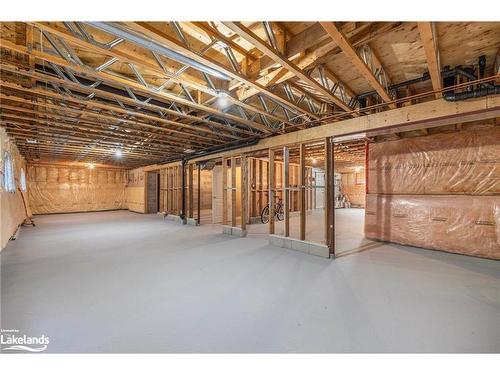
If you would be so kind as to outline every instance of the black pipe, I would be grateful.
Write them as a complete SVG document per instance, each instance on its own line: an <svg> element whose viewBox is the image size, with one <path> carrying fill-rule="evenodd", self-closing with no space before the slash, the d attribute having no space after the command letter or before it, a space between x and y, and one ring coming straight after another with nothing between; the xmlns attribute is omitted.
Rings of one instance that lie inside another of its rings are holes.
<svg viewBox="0 0 500 375"><path fill-rule="evenodd" d="M447 101L453 102L458 101L474 98L484 97L484 96L500 94L500 85L496 85L492 87L483 87L475 89L474 90L455 93L456 92L447 92L443 94L443 99Z"/></svg>
<svg viewBox="0 0 500 375"><path fill-rule="evenodd" d="M222 152L229 151L245 147L254 145L258 143L260 139L258 138L251 138L253 139L238 142L229 146L213 148L198 152L193 153L186 157L185 160L188 161L192 159L208 156L217 153Z"/></svg>
<svg viewBox="0 0 500 375"><path fill-rule="evenodd" d="M447 80L451 83L453 80L453 84L449 84L448 86L454 85L454 77L458 75L462 76L472 81L477 80L477 77L465 67L459 66L453 69L446 67L442 70L441 75L444 81ZM430 80L430 76L429 72L425 72L421 77L405 81L395 84L388 86L388 90L394 90L411 85ZM374 95L378 95L376 89L368 92L363 93L356 96L357 100L364 98ZM491 88L495 86L490 83L481 83L481 85ZM447 87L446 83L444 86Z"/></svg>
<svg viewBox="0 0 500 375"><path fill-rule="evenodd" d="M485 55L481 55L478 59L479 71L479 77L480 79L484 78L484 76L486 65L486 57Z"/></svg>
<svg viewBox="0 0 500 375"><path fill-rule="evenodd" d="M425 72L421 77L409 80L395 84L389 86L387 90L394 90L403 87L418 83L423 82L430 79L430 76L428 72ZM356 96L357 100L365 98L369 96L376 95L378 91L374 90L372 91L363 93Z"/></svg>
<svg viewBox="0 0 500 375"><path fill-rule="evenodd" d="M468 68L463 68L459 66L452 70L448 72L453 72L457 75L460 75L467 78L472 81L474 81L478 79L474 74L472 69ZM485 83L480 83L480 85L488 87L494 87L494 85L488 82L483 82ZM481 75L480 79L483 78Z"/></svg>

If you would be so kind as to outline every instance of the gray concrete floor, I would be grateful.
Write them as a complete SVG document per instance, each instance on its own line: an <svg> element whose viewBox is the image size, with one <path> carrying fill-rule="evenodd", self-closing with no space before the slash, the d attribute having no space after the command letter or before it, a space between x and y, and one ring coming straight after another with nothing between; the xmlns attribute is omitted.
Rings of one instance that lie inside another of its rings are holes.
<svg viewBox="0 0 500 375"><path fill-rule="evenodd" d="M336 228L337 232L336 237L336 253L344 255L378 246L381 244L364 238L364 209L356 208L335 209ZM317 209L308 212L306 216L306 241L321 243L325 244L324 235L324 209ZM255 223L247 226L249 236L268 234L268 224ZM300 230L300 218L298 214L294 213L290 219L290 237L298 239ZM275 223L275 234L280 235L284 235L284 221L279 221Z"/></svg>
<svg viewBox="0 0 500 375"><path fill-rule="evenodd" d="M23 227L20 237L1 252L1 328L16 329L28 335L46 335L50 337L49 352L500 352L500 262L377 242L334 261L270 246L265 236L235 238L223 236L218 225L208 225L197 228L165 221L157 215L144 215L123 211L41 216L36 218L37 228ZM350 226L347 220L342 224L340 209L337 213L337 224Z"/></svg>

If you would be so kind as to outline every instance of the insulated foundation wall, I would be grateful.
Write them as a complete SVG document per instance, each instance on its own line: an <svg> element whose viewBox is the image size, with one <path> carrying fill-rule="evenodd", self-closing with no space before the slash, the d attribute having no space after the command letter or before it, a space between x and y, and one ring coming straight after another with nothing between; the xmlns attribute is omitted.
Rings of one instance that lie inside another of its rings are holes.
<svg viewBox="0 0 500 375"><path fill-rule="evenodd" d="M127 184L125 190L125 208L131 211L139 213L145 213L145 173L142 167L127 171Z"/></svg>
<svg viewBox="0 0 500 375"><path fill-rule="evenodd" d="M365 233L368 238L468 255L496 259L500 259L500 237L498 231L500 227L500 198L492 196L394 195L367 194L367 199L365 223Z"/></svg>
<svg viewBox="0 0 500 375"><path fill-rule="evenodd" d="M3 169L5 152L9 152L13 161L14 173L16 184L16 192L9 192L5 191L1 182L0 185L0 250L6 246L9 240L26 218L29 213L29 206L27 211L23 203L23 193L26 198L26 193L21 192L20 187L20 177L21 169L26 170L25 160L20 154L14 143L6 134L4 129L0 127L0 165L2 169L0 174L0 178L3 182Z"/></svg>
<svg viewBox="0 0 500 375"><path fill-rule="evenodd" d="M500 259L500 127L485 127L472 130L450 133L444 133L380 143L370 144L368 164L368 191L366 208L365 233L368 238L388 241L439 250L496 259Z"/></svg>
<svg viewBox="0 0 500 375"><path fill-rule="evenodd" d="M342 188L343 192L346 194L349 201L352 207L365 207L365 171L359 172L341 172Z"/></svg>
<svg viewBox="0 0 500 375"><path fill-rule="evenodd" d="M101 167L90 169L86 166L63 165L57 164L30 164L28 168L28 189L30 206L34 214L43 214L110 210L126 208L125 200L126 171L122 169Z"/></svg>

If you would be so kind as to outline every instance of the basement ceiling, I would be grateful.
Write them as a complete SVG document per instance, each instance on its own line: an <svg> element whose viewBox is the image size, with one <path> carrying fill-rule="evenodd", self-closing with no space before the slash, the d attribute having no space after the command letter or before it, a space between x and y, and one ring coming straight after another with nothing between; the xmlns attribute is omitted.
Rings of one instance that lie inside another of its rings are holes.
<svg viewBox="0 0 500 375"><path fill-rule="evenodd" d="M369 69L368 73L360 71L346 47L339 45L320 23L290 22L134 22L116 23L100 22L12 23L1 23L1 72L0 121L27 160L92 162L132 167L172 161L209 151L244 145L262 138L322 124L433 99L435 90L430 79L392 90L392 84L420 77L430 71L418 24L410 22L342 22L333 24L335 32L345 36L355 54ZM435 32L442 66L470 65L477 70L478 57L484 54L486 61L484 76L498 75L500 23L436 23ZM368 104L360 103L358 95L371 91ZM430 93L417 99L412 95Z"/></svg>

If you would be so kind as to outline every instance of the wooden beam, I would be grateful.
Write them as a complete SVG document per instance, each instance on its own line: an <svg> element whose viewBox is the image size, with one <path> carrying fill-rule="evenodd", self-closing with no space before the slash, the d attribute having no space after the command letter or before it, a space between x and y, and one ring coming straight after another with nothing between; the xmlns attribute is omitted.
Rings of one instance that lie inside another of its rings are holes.
<svg viewBox="0 0 500 375"><path fill-rule="evenodd" d="M100 54L116 58L121 62L134 64L137 68L141 68L153 73L157 77L162 77L178 84L182 84L191 89L208 94L216 98L217 93L206 85L201 84L183 75L181 79L172 74L167 75L163 69L152 59L136 56L117 49L106 49L87 42L47 24L36 22L31 23L38 28L64 39L71 43L94 53ZM248 110L256 112L270 117L275 120L287 122L285 118L278 117L261 110L259 108L249 105L229 96L228 100L234 104L242 107ZM220 114L225 113L219 110Z"/></svg>
<svg viewBox="0 0 500 375"><path fill-rule="evenodd" d="M78 113L97 116L116 121L132 123L138 126L163 132L171 133L175 133L179 138L185 136L187 142L191 137L197 139L196 143L203 139L207 142L213 143L216 139L213 135L202 135L173 129L172 126L178 127L182 127L182 123L171 121L160 117L138 112L133 109L124 109L118 106L98 102L93 99L87 100L78 99L70 96L66 96L44 89L29 89L7 82L0 82L0 87L12 89L31 96L42 97L46 99L61 101L73 105L77 104L82 106L82 108L64 107L64 111L79 111ZM3 92L6 94L2 94L6 99L15 97L13 92ZM101 111L108 111L114 115L107 115ZM133 104L126 99L122 101L126 104ZM43 106L47 106L47 102L40 102ZM90 109L96 109L100 112L98 114ZM152 121L158 125L153 125L147 122ZM118 113L125 117L116 116ZM132 115L135 119L129 119ZM160 126L161 125L168 125L168 127Z"/></svg>
<svg viewBox="0 0 500 375"><path fill-rule="evenodd" d="M343 32L332 22L321 22L321 24L330 37L336 42L354 66L365 78L369 83L378 93L384 102L391 102L392 100L382 85L375 76L371 70L361 58L358 54L353 46ZM394 103L387 105L392 109L397 108Z"/></svg>
<svg viewBox="0 0 500 375"><path fill-rule="evenodd" d="M290 188L289 169L290 165L289 160L289 148L284 146L283 151L283 166L282 164L283 172L283 179L282 183L283 193L284 220L284 236L289 238L290 234Z"/></svg>
<svg viewBox="0 0 500 375"><path fill-rule="evenodd" d="M99 87L93 88L84 87L75 83L57 78L44 74L33 72L28 72L21 69L4 64L0 64L0 69L14 73L34 77L43 82L55 83L62 86L79 92L90 93L96 93L100 97L113 100L113 101L117 99L117 94L112 94L100 89ZM156 111L160 110L164 113L181 117L216 127L222 130L229 131L228 127L219 123L207 120L203 118L182 113L169 109L165 106L158 106L153 104L147 103L142 104L138 103L132 99L120 95L119 100L125 103L135 103L131 105L139 106ZM184 123L167 120L164 121L171 123L178 127L194 130L200 130L199 127ZM226 133L218 135L225 137L234 138L235 136ZM207 128L202 128L203 131L214 134L218 134ZM236 138L241 139L241 137L237 137Z"/></svg>
<svg viewBox="0 0 500 375"><path fill-rule="evenodd" d="M309 85L326 97L345 111L349 112L353 110L346 104L326 88L313 79L292 62L287 59L283 54L271 47L250 30L244 26L239 22L224 22L224 24L244 39L251 43L256 47L282 66L291 72L301 80Z"/></svg>
<svg viewBox="0 0 500 375"><path fill-rule="evenodd" d="M306 234L306 191L305 187L306 183L306 161L305 157L306 151L304 142L299 145L300 152L299 161L299 185L300 215L300 227L299 240L305 240Z"/></svg>
<svg viewBox="0 0 500 375"><path fill-rule="evenodd" d="M222 158L222 207L222 225L227 225L228 201L227 198L228 191L230 190L227 185L227 160L226 158Z"/></svg>
<svg viewBox="0 0 500 375"><path fill-rule="evenodd" d="M132 133L128 128L126 132L118 132L114 130L104 130L101 124L92 121L80 120L75 123L74 118L63 116L59 116L50 112L29 110L27 108L2 105L2 111L0 115L5 118L22 120L46 125L48 130L55 125L60 128L64 128L75 131L77 129L88 132L88 135L100 136L108 138L118 139L128 145L140 149L145 148L154 149L158 147L162 147L182 153L185 149L179 146L178 142L163 140L160 134L148 133L148 135L140 135ZM8 113L4 110L21 112L27 116L21 116L18 114ZM138 142L143 144L139 146ZM118 125L116 128L120 128Z"/></svg>
<svg viewBox="0 0 500 375"><path fill-rule="evenodd" d="M189 164L188 167L188 217L190 218L194 218L193 213L193 208L194 203L193 198L193 164Z"/></svg>
<svg viewBox="0 0 500 375"><path fill-rule="evenodd" d="M420 36L424 49L431 78L433 89L435 92L436 98L442 98L442 85L441 70L440 57L436 32L435 28L436 24L433 22L417 22L418 27L420 34Z"/></svg>
<svg viewBox="0 0 500 375"><path fill-rule="evenodd" d="M271 131L268 127L262 124L239 117L219 110L215 108L196 103L189 100L165 91L157 91L151 87L147 87L131 79L120 77L109 73L96 71L88 67L75 64L58 57L39 51L30 51L33 56L47 62L51 62L60 66L69 68L77 74L88 76L96 80L100 80L121 89L124 86L133 89L160 100L167 100L230 120L240 124L243 124L264 132L270 133ZM25 46L20 46L3 39L0 39L3 48L22 53L29 54ZM182 113L174 112L178 116L182 116Z"/></svg>
<svg viewBox="0 0 500 375"><path fill-rule="evenodd" d="M200 225L201 225L201 163L199 163L198 166L197 185L198 185L197 196L197 224Z"/></svg>
<svg viewBox="0 0 500 375"><path fill-rule="evenodd" d="M207 24L207 22L190 22L191 24L200 29L207 34L223 42L239 53L246 58L251 58L251 56L247 50L246 50L237 43L232 40L231 38L227 37L215 28Z"/></svg>
<svg viewBox="0 0 500 375"><path fill-rule="evenodd" d="M261 213L259 212L258 214L257 209L257 185L256 176L257 178L256 171L256 159L251 157L250 162L250 183L252 187L251 190L250 195L251 193L250 202L251 207L250 210L250 216L253 217L257 217L257 215Z"/></svg>
<svg viewBox="0 0 500 375"><path fill-rule="evenodd" d="M236 192L237 194L236 187L237 183L236 172L236 157L234 156L232 157L231 158L231 225L232 227L236 227L237 223L236 224L237 214L236 210L237 206L237 201L236 196L237 198Z"/></svg>
<svg viewBox="0 0 500 375"><path fill-rule="evenodd" d="M245 231L247 226L248 198L248 161L246 155L241 155L240 159L241 169L240 177L241 191L240 195L241 217L241 227L242 231Z"/></svg>
<svg viewBox="0 0 500 375"><path fill-rule="evenodd" d="M303 31L296 35L295 35L288 40L286 44L287 50L287 57L291 58L310 48L315 45L328 39L328 36L320 24L316 22L312 25Z"/></svg>
<svg viewBox="0 0 500 375"><path fill-rule="evenodd" d="M364 24L351 31L346 33L354 47L358 47L371 41L377 37L397 28L402 24L398 22L377 22ZM309 52L303 54L305 55L296 60L296 64L300 69L304 70L313 66L327 63L335 55L342 52L333 41L330 43L323 43L318 47ZM267 66L260 72L264 75L256 81L267 87L273 84L279 84L294 77L293 73L287 72L285 68L276 69L268 73L264 71L269 67ZM251 88L243 89L239 95L240 100L246 99L254 95L259 92ZM327 38L330 38L324 31L320 24L318 24ZM303 46L301 52L309 48ZM286 74L281 74L284 70ZM291 59L293 56L288 55ZM281 77L277 78L278 74Z"/></svg>
<svg viewBox="0 0 500 375"><path fill-rule="evenodd" d="M301 113L305 113L315 119L319 119L320 117L302 108L272 92L265 87L237 72L208 57L202 56L190 50L169 35L155 28L151 25L145 22L125 22L126 25L159 42L182 53L192 59L219 71L230 77L247 85L259 91L273 99L290 108Z"/></svg>
<svg viewBox="0 0 500 375"><path fill-rule="evenodd" d="M14 107L2 104L2 108L7 109L12 108L13 110L27 112L35 114L50 116L56 118L68 119L78 117L79 123L84 123L103 126L103 119L114 121L113 123L107 123L106 125L114 126L118 129L124 129L128 132L132 131L138 133L154 136L157 140L163 140L167 143L173 143L180 151L186 147L179 147L179 140L189 141L190 134L179 132L183 135L172 138L168 136L172 133L168 129L158 126L146 124L142 124L137 121L119 117L109 116L101 112L97 113L82 109L77 109L69 107L64 107L57 104L52 104L44 101L40 101L36 103L39 110L32 110L22 107ZM16 96L0 94L0 100L5 101L11 101L23 104L34 104L29 100L20 98ZM197 140L192 143L187 143L196 148L202 148L202 145L213 145L217 143ZM44 110L48 108L59 111L57 113ZM68 114L76 115L74 117L68 116ZM135 134L127 134L133 137ZM155 129L155 132L150 131ZM184 135L189 138L184 138ZM4 85L0 84L0 87Z"/></svg>
<svg viewBox="0 0 500 375"><path fill-rule="evenodd" d="M325 242L329 249L330 257L335 257L335 198L334 175L334 145L333 140L330 136L324 139L325 155L325 197L324 208L325 206L324 214L325 224L324 228Z"/></svg>
<svg viewBox="0 0 500 375"><path fill-rule="evenodd" d="M268 201L269 207L269 234L275 234L275 228L275 195L276 194L275 187L275 153L273 149L269 149L268 153L269 159L268 187L269 191L268 195L269 197Z"/></svg>
<svg viewBox="0 0 500 375"><path fill-rule="evenodd" d="M369 136L385 133L393 133L432 127L492 119L500 117L500 95L458 102L449 102L442 100L434 100L414 105L344 120L263 139L255 145L244 147L234 151L217 153L207 157L194 158L193 161L212 159L233 154L247 153L295 144L306 141L311 142L318 141L327 137L333 136L337 137L358 134Z"/></svg>

